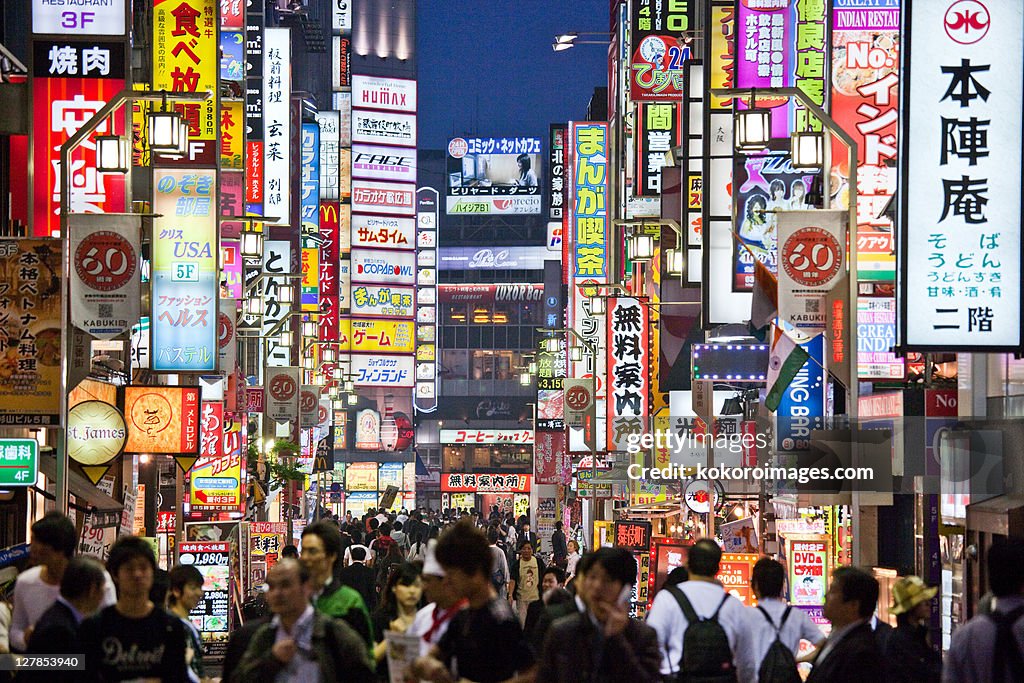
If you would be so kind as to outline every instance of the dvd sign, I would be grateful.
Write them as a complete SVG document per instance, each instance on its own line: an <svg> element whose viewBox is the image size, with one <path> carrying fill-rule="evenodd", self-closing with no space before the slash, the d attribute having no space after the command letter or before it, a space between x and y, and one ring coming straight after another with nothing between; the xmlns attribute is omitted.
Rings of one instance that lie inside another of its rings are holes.
<svg viewBox="0 0 1024 683"><path fill-rule="evenodd" d="M390 284L411 285L415 284L416 273L415 252L373 250L353 248L351 252L352 270L351 278L353 282L364 282L382 284Z"/></svg>

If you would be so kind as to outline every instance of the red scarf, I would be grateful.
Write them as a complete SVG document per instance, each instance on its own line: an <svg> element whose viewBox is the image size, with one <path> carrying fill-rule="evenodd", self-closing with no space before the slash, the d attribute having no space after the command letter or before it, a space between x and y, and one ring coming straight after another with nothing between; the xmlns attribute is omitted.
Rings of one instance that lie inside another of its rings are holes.
<svg viewBox="0 0 1024 683"><path fill-rule="evenodd" d="M424 641L429 643L437 631L458 612L468 605L468 600L463 598L446 610L439 610L436 606L432 617L432 624L430 628L422 637Z"/></svg>

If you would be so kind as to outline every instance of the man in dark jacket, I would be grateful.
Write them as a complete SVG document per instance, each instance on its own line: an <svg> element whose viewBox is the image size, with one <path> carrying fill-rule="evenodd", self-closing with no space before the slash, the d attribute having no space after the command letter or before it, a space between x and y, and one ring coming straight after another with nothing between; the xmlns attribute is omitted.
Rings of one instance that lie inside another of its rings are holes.
<svg viewBox="0 0 1024 683"><path fill-rule="evenodd" d="M337 578L341 583L354 589L361 595L369 611L373 612L376 607L377 601L374 570L366 565L366 550L363 546L351 547L350 553L351 557L351 564L338 570Z"/></svg>
<svg viewBox="0 0 1024 683"><path fill-rule="evenodd" d="M563 522L559 520L555 522L551 540L553 552L552 564L563 569L566 569L568 553L567 546L567 540L563 528Z"/></svg>
<svg viewBox="0 0 1024 683"><path fill-rule="evenodd" d="M43 613L28 639L26 653L31 656L48 655L63 655L82 652L81 642L78 636L79 625L83 619L95 613L103 601L106 577L103 565L93 557L81 556L70 560L61 579L60 593L55 603ZM38 671L32 672L26 671L19 674L19 680L36 681L73 681L80 677L78 672Z"/></svg>
<svg viewBox="0 0 1024 683"><path fill-rule="evenodd" d="M358 635L341 620L333 619L315 610L310 602L314 588L309 570L302 564L290 558L278 562L267 574L268 602L274 614L273 620L257 628L243 657L232 673L231 681L273 681L284 672L289 680L306 680L370 682L376 679L367 651Z"/></svg>
<svg viewBox="0 0 1024 683"><path fill-rule="evenodd" d="M620 599L626 589L636 581L637 564L631 553L621 548L602 548L594 553L594 559L586 574L586 612L561 618L553 625L544 642L543 653L537 669L536 683L557 683L629 681L633 683L654 683L661 680L660 670L661 658L656 632L648 625L628 617L628 599Z"/></svg>
<svg viewBox="0 0 1024 683"><path fill-rule="evenodd" d="M879 590L878 581L870 574L855 567L839 567L833 574L832 582L827 592L823 613L832 623L832 630L814 661L813 668L806 683L858 683L886 680L884 665L876 638L870 626L870 619L876 608Z"/></svg>
<svg viewBox="0 0 1024 683"><path fill-rule="evenodd" d="M892 590L894 601L889 613L897 616L897 627L891 634L882 650L888 667L888 680L894 683L939 683L941 676L941 655L929 643L928 625L931 613L931 603L937 592L937 587L929 587L917 575L899 578Z"/></svg>

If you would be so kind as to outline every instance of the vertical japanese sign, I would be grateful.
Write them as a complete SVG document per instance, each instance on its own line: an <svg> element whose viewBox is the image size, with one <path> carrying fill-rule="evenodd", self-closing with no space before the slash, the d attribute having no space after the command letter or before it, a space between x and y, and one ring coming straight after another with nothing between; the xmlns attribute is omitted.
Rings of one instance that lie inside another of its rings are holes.
<svg viewBox="0 0 1024 683"><path fill-rule="evenodd" d="M91 214L73 214L68 217L68 228L71 240L70 251L73 265L70 284L72 324L99 339L110 339L121 335L138 322L141 299L141 280L138 270L140 258L141 227L139 216Z"/></svg>
<svg viewBox="0 0 1024 683"><path fill-rule="evenodd" d="M181 564L195 566L203 577L203 598L189 614L189 621L198 628L204 641L205 655L213 657L222 656L226 649L231 608L231 542L182 542L178 549Z"/></svg>
<svg viewBox="0 0 1024 683"><path fill-rule="evenodd" d="M219 0L220 8L220 19L222 28L231 29L240 29L244 28L245 9L245 4L244 0Z"/></svg>
<svg viewBox="0 0 1024 683"><path fill-rule="evenodd" d="M241 170L245 167L243 163L244 151L244 119L243 102L236 100L221 102L220 130L221 134L220 145L220 164L222 169L230 169Z"/></svg>
<svg viewBox="0 0 1024 683"><path fill-rule="evenodd" d="M320 197L322 201L339 201L340 173L340 161L339 157L340 137L340 124L339 111L324 111L316 113L316 119L320 129Z"/></svg>
<svg viewBox="0 0 1024 683"><path fill-rule="evenodd" d="M264 313L261 333L268 338L266 365L270 367L284 367L290 365L290 347L280 345L278 335L272 334L286 316L290 314L291 304L281 303L281 287L294 287L295 281L287 277L291 272L291 242L274 240L265 242L263 259L264 283L262 294L264 301Z"/></svg>
<svg viewBox="0 0 1024 683"><path fill-rule="evenodd" d="M224 418L224 403L217 401L203 401L200 408L200 426L201 430L199 452L200 457L213 458L218 458L224 455L223 444Z"/></svg>
<svg viewBox="0 0 1024 683"><path fill-rule="evenodd" d="M21 426L58 425L61 372L61 250L59 241L50 239L12 240L0 240L0 425Z"/></svg>
<svg viewBox="0 0 1024 683"><path fill-rule="evenodd" d="M154 172L154 212L163 215L154 219L154 233L152 267L151 327L152 369L159 372L195 372L217 369L217 304L219 293L217 269L217 232L214 194L216 189L215 171L178 171L156 168Z"/></svg>
<svg viewBox="0 0 1024 683"><path fill-rule="evenodd" d="M895 194L897 174L892 164L898 156L900 32L899 0L845 0L835 4L832 17L831 116L857 142L857 277L861 280L890 281L895 279L895 244L892 221L882 213ZM849 206L849 174L848 151L840 141L832 140L832 193L843 209Z"/></svg>
<svg viewBox="0 0 1024 683"><path fill-rule="evenodd" d="M263 193L264 215L278 219L272 223L286 224L290 221L291 193L289 189L291 162L291 148L289 142L289 131L291 127L290 93L291 89L289 29L277 28L266 28L264 32L263 88L264 92L263 104L264 172L264 189Z"/></svg>
<svg viewBox="0 0 1024 683"><path fill-rule="evenodd" d="M245 31L246 83L245 109L246 129L245 178L245 200L249 209L262 216L264 172L264 119L263 114L264 10L265 4L260 0L246 0Z"/></svg>
<svg viewBox="0 0 1024 683"><path fill-rule="evenodd" d="M712 88L730 88L735 86L736 47L735 32L735 5L733 0L712 0L709 30L711 37L709 42L710 84ZM731 100L710 97L709 101L711 110L720 110L727 109Z"/></svg>
<svg viewBox="0 0 1024 683"><path fill-rule="evenodd" d="M414 402L416 411L431 412L437 408L437 291L436 282L418 282L416 317L416 384ZM416 197L417 206L416 233L417 264L436 264L437 258L436 252L439 209L439 194L432 187L417 188ZM396 291L395 295L402 296Z"/></svg>
<svg viewBox="0 0 1024 683"><path fill-rule="evenodd" d="M119 43L78 43L70 41L34 41L32 150L35 177L32 189L33 215L33 235L46 238L60 232L60 147L124 87L125 71L124 47ZM96 169L95 135L113 134L104 121L71 155L70 182L70 211L74 213L113 213L125 211L125 176L118 174L99 174ZM123 124L114 116L115 133L124 134Z"/></svg>
<svg viewBox="0 0 1024 683"><path fill-rule="evenodd" d="M189 128L189 149L181 163L190 165L213 166L217 164L217 140L221 114L218 106L219 44L217 14L217 0L154 0L153 21L153 86L155 90L192 93L208 91L214 95L203 102L175 103L175 108L181 112ZM157 155L160 163L173 165L176 161Z"/></svg>
<svg viewBox="0 0 1024 683"><path fill-rule="evenodd" d="M301 238L301 310L307 312L315 312L319 310L319 287L318 289L320 251L318 246L320 213L320 131L318 123L303 123L301 130L301 144L300 149L301 161L300 200Z"/></svg>
<svg viewBox="0 0 1024 683"><path fill-rule="evenodd" d="M665 163L665 154L680 143L680 129L676 105L672 103L652 103L642 102L638 104L635 133L636 155L636 167L633 184L634 194L639 197L656 197L661 195L661 170Z"/></svg>
<svg viewBox="0 0 1024 683"><path fill-rule="evenodd" d="M815 105L822 106L826 103L828 63L827 36L827 0L797 0L796 11L797 16L794 73L794 83ZM800 131L809 129L822 130L821 122L800 105L793 101L790 108L793 113L793 130Z"/></svg>
<svg viewBox="0 0 1024 683"><path fill-rule="evenodd" d="M606 205L607 185L608 127L606 123L571 123L571 138L574 149L573 235L574 239L574 277L579 278L595 277L603 280L608 277L607 262L609 243L608 209Z"/></svg>
<svg viewBox="0 0 1024 683"><path fill-rule="evenodd" d="M691 0L674 0L664 3L659 0L635 0L632 4L632 23L631 28L633 51L630 60L631 79L629 88L631 99L637 102L647 100L674 100L679 98L685 87L684 72L684 63L691 58L690 37L685 35L690 28Z"/></svg>
<svg viewBox="0 0 1024 683"><path fill-rule="evenodd" d="M905 98L907 132L903 173L901 236L901 338L904 346L917 350L954 350L989 351L1018 349L1021 344L1021 311L1022 81L1024 76L1021 4L1012 0L975 1L961 0L952 3L920 4L905 10L914 44L906 46L909 69L909 97Z"/></svg>
<svg viewBox="0 0 1024 683"><path fill-rule="evenodd" d="M339 218L337 201L322 201L320 207L320 235L322 242L320 249L320 266L319 283L320 315L318 319L320 341L338 342L339 320L338 290L339 286Z"/></svg>
<svg viewBox="0 0 1024 683"><path fill-rule="evenodd" d="M616 298L609 301L607 350L608 358L608 404L607 442L609 450L626 450L628 437L633 434L643 433L650 412L649 345L649 314L646 302L633 298Z"/></svg>
<svg viewBox="0 0 1024 683"><path fill-rule="evenodd" d="M550 155L548 167L549 189L550 194L548 219L557 223L559 227L559 238L561 234L561 225L565 200L565 166L566 160L565 147L566 125L552 124L550 128L550 136L549 145ZM557 246L548 241L548 250L560 250L560 240Z"/></svg>

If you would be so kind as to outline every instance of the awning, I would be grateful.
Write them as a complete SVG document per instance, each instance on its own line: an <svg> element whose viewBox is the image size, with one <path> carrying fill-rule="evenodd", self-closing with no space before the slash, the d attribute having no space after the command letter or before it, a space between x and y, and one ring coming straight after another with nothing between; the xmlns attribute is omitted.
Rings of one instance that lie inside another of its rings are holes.
<svg viewBox="0 0 1024 683"><path fill-rule="evenodd" d="M123 504L102 492L87 479L72 468L68 468L68 489L70 494L75 496L79 505L84 508L93 509L100 512L120 512L123 508ZM39 453L39 469L42 474L52 481L56 480L56 458L46 453Z"/></svg>
<svg viewBox="0 0 1024 683"><path fill-rule="evenodd" d="M605 470L598 469L596 474L593 478L593 481L602 484L628 484L630 478L628 474L628 465L616 464L612 468Z"/></svg>

